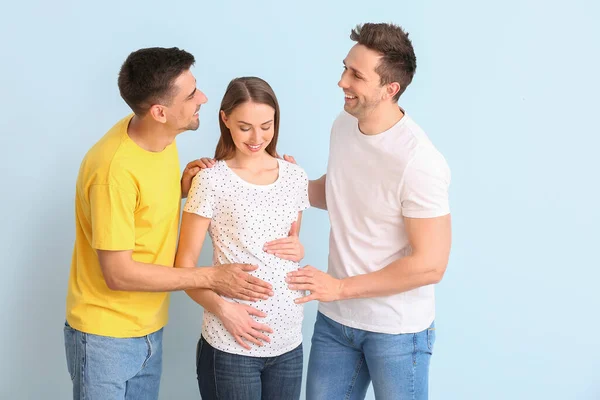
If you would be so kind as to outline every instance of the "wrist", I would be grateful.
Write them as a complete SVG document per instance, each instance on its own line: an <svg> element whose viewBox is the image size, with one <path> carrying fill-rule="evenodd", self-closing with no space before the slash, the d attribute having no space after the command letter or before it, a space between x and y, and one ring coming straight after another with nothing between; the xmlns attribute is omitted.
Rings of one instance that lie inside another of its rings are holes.
<svg viewBox="0 0 600 400"><path fill-rule="evenodd" d="M347 291L346 284L347 283L346 279L338 279L338 288L336 298L335 300L341 300L345 299L347 295L346 292Z"/></svg>
<svg viewBox="0 0 600 400"><path fill-rule="evenodd" d="M215 274L216 270L212 267L199 267L195 269L200 277L197 288L211 289L211 290L215 288L215 280L216 282Z"/></svg>
<svg viewBox="0 0 600 400"><path fill-rule="evenodd" d="M226 301L220 296L216 296L215 301L216 301L214 314L222 321L223 320L223 316L227 314L227 310L230 303Z"/></svg>

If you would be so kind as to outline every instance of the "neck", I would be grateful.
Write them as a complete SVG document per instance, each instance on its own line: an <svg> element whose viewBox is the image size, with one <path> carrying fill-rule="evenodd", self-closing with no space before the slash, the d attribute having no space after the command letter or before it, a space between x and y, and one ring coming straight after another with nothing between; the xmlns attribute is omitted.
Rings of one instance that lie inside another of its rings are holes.
<svg viewBox="0 0 600 400"><path fill-rule="evenodd" d="M366 135L376 135L386 131L392 127L403 118L404 114L397 104L393 103L388 105L377 107L363 117L358 119L359 130Z"/></svg>
<svg viewBox="0 0 600 400"><path fill-rule="evenodd" d="M130 122L127 133L131 140L144 150L152 152L162 152L166 147L172 143L179 132L174 132L165 128L164 124L157 123L156 121L148 117L139 117L135 114Z"/></svg>

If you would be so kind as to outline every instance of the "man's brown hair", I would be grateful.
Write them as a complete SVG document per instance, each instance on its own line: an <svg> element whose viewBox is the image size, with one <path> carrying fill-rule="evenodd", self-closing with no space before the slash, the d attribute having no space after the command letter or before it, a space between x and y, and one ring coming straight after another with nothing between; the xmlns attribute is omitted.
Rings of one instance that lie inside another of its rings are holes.
<svg viewBox="0 0 600 400"><path fill-rule="evenodd" d="M416 70L416 58L412 44L408 34L400 27L396 25L387 23L366 23L358 26L351 31L350 38L359 44L363 45L372 50L376 51L382 55L382 57L375 71L379 74L381 85L397 82L400 84L400 89L393 99L396 103L400 96L411 82Z"/></svg>

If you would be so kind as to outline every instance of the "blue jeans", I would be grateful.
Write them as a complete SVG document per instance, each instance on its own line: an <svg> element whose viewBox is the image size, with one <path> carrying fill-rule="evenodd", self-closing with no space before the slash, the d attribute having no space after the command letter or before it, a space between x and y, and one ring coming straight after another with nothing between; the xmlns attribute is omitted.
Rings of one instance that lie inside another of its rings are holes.
<svg viewBox="0 0 600 400"><path fill-rule="evenodd" d="M301 345L290 351L279 356L271 357L253 357L227 353L214 348L201 337L197 347L197 378L202 400L290 400L299 399L301 390L303 362L303 350Z"/></svg>
<svg viewBox="0 0 600 400"><path fill-rule="evenodd" d="M67 365L73 384L73 400L83 399L90 400L102 399L150 400L158 399L160 379L162 368L162 343L163 329L143 337L125 338L115 338L85 333L74 329L65 322L64 333Z"/></svg>
<svg viewBox="0 0 600 400"><path fill-rule="evenodd" d="M421 332L408 334L385 334L350 328L336 322L319 312L314 329L307 376L307 400L351 400L364 399L369 385L372 379L376 400L420 400L428 398L428 383L429 365L435 338L434 324L429 328Z"/></svg>

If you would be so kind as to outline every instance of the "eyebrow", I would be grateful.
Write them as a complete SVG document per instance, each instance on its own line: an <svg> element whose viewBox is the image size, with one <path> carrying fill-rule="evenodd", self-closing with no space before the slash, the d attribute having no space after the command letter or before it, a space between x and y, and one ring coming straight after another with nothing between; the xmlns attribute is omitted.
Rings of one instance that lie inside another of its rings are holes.
<svg viewBox="0 0 600 400"><path fill-rule="evenodd" d="M253 124L243 121L239 120L241 121L237 121L242 124L249 125L251 126ZM273 120L269 120L269 121L264 122L259 125L265 125L265 124L273 122Z"/></svg>
<svg viewBox="0 0 600 400"><path fill-rule="evenodd" d="M363 76L364 78L364 74L363 74L358 70L352 67L350 67L347 65L345 60L343 60L343 62L344 66L358 75Z"/></svg>

